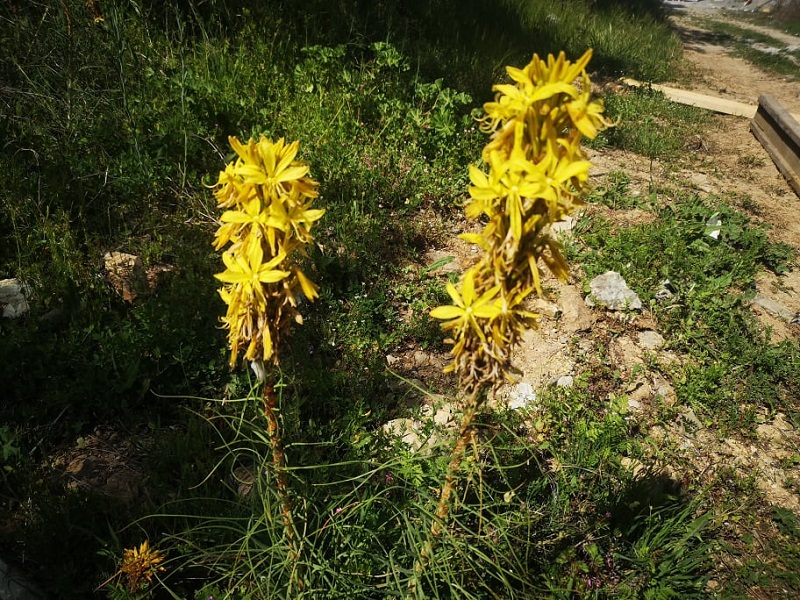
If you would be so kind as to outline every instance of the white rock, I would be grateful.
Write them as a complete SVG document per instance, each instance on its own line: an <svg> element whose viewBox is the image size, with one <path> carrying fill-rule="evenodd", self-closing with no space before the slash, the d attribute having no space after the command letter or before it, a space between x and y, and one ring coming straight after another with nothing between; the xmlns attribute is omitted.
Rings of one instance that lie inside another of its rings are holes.
<svg viewBox="0 0 800 600"><path fill-rule="evenodd" d="M536 398L536 394L531 385L525 382L521 382L515 386L513 390L509 394L508 408L511 410L518 410L526 407L535 402Z"/></svg>
<svg viewBox="0 0 800 600"><path fill-rule="evenodd" d="M590 306L599 305L615 311L624 310L642 310L642 304L639 297L627 284L620 274L614 271L609 271L594 278L590 283L590 293L585 302Z"/></svg>
<svg viewBox="0 0 800 600"><path fill-rule="evenodd" d="M387 422L383 425L383 429L388 435L401 438L402 442L408 446L413 450L417 450L424 444L420 438L419 433L421 424L417 421L411 418L398 418Z"/></svg>
<svg viewBox="0 0 800 600"><path fill-rule="evenodd" d="M554 380L553 385L560 388L571 388L574 384L574 378L570 375L566 375L558 377Z"/></svg>
<svg viewBox="0 0 800 600"><path fill-rule="evenodd" d="M2 305L2 316L6 318L17 318L28 312L29 306L26 297L28 290L19 280L14 278L8 279L0 280L0 305Z"/></svg>
<svg viewBox="0 0 800 600"><path fill-rule="evenodd" d="M450 424L454 421L454 416L452 406L447 403L439 408L436 412L433 417L434 423L439 426L444 426Z"/></svg>

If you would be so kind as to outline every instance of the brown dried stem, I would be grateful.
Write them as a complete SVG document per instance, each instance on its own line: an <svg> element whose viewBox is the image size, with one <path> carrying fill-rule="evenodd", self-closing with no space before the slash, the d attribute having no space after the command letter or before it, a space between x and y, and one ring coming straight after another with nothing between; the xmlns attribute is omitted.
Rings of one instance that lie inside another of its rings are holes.
<svg viewBox="0 0 800 600"><path fill-rule="evenodd" d="M281 504L281 514L284 525L284 534L289 550L289 558L293 566L291 571L290 586L295 585L299 591L303 591L305 586L301 570L298 564L299 554L296 529L293 518L293 508L289 492L284 449L279 427L277 398L274 389L271 385L265 384L263 390L262 397L264 404L264 411L267 422L267 433L270 441L272 453L272 465L276 480L276 486Z"/></svg>

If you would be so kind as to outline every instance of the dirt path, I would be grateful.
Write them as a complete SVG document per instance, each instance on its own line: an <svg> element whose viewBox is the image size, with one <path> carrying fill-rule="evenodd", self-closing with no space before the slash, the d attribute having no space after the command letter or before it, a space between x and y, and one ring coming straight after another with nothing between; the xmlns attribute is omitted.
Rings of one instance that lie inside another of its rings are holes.
<svg viewBox="0 0 800 600"><path fill-rule="evenodd" d="M751 104L757 104L759 95L769 94L791 113L800 113L800 83L779 75L768 73L737 57L731 55L730 50L718 44L715 36L709 32L698 27L694 22L699 13L685 10L673 15L672 20L676 30L684 43L684 58L693 65L692 91ZM800 45L800 38L776 31L776 39L780 36L791 39L794 45ZM730 16L725 16L717 20L729 23L734 22ZM736 23L740 26L750 28L755 30L754 26L744 23ZM762 26L756 29L764 34L770 31ZM685 83L672 83L674 87L687 87ZM709 19L709 14L704 12L702 16Z"/></svg>

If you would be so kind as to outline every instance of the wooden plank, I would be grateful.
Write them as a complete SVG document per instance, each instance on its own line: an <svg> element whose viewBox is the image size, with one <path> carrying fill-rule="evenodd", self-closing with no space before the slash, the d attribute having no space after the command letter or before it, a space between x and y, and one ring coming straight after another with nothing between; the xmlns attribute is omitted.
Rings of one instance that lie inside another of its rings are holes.
<svg viewBox="0 0 800 600"><path fill-rule="evenodd" d="M721 113L749 118L754 118L758 107L756 106L716 97L656 84L647 84L631 79L622 79L623 83L632 87L648 87L661 92L671 101Z"/></svg>
<svg viewBox="0 0 800 600"><path fill-rule="evenodd" d="M751 131L768 153L779 170L798 195L800 195L800 123L777 103L775 99L767 95L762 95L759 99L759 107L750 127Z"/></svg>
<svg viewBox="0 0 800 600"><path fill-rule="evenodd" d="M647 84L632 79L624 78L621 82L632 87L648 87L661 92L671 101L683 104L705 109L724 114L739 116L751 119L755 116L758 106L675 88L658 84ZM794 118L800 120L800 116L792 114Z"/></svg>

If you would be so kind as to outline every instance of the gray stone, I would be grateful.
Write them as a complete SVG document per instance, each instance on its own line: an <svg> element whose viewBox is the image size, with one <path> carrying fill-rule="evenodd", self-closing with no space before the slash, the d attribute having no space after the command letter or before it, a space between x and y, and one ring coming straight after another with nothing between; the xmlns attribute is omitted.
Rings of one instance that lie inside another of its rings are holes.
<svg viewBox="0 0 800 600"><path fill-rule="evenodd" d="M795 315L792 311L768 297L758 294L753 298L752 303L772 314L788 322L793 322Z"/></svg>
<svg viewBox="0 0 800 600"><path fill-rule="evenodd" d="M668 278L660 283L659 287L655 294L655 298L660 301L665 301L671 299L674 295L675 290Z"/></svg>
<svg viewBox="0 0 800 600"><path fill-rule="evenodd" d="M6 318L17 318L27 313L30 308L26 299L27 288L18 280L14 278L8 279L0 280L0 305L2 305L2 316Z"/></svg>
<svg viewBox="0 0 800 600"><path fill-rule="evenodd" d="M626 310L642 310L642 304L638 295L630 289L625 281L619 273L613 271L609 271L594 278L590 283L590 293L585 302L590 306L599 305L615 311Z"/></svg>
<svg viewBox="0 0 800 600"><path fill-rule="evenodd" d="M639 345L642 349L649 350L657 350L664 346L665 342L664 338L658 333L652 330L640 331L638 336L639 340Z"/></svg>

